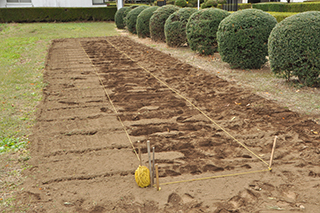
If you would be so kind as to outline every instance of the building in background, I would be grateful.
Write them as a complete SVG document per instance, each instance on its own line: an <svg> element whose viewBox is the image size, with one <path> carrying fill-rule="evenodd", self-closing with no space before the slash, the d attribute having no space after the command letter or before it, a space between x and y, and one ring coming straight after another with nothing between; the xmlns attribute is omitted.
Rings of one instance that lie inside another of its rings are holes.
<svg viewBox="0 0 320 213"><path fill-rule="evenodd" d="M14 8L15 7L105 7L107 6L106 2L108 1L106 0L0 0L0 7Z"/></svg>

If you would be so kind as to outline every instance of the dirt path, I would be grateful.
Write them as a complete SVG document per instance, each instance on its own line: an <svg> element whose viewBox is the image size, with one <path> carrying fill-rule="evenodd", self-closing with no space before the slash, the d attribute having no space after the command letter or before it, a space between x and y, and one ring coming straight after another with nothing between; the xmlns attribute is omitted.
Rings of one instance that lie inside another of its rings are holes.
<svg viewBox="0 0 320 213"><path fill-rule="evenodd" d="M46 71L44 78L48 85L44 91L44 96L38 110L38 121L32 137L32 169L27 171L28 179L24 185L18 204L37 212L271 212L282 209L289 212L317 212L320 207L319 189L320 185L320 173L319 126L313 122L292 112L206 72L179 61L166 54L136 43L125 37L109 37L103 38L55 40L49 52ZM237 142L243 144L265 162L269 161L274 136L278 136L278 143L272 172L264 172L176 184L164 185L159 193L153 188L140 189L134 181L134 172L139 163L128 139L100 83L95 71L99 74L108 93L135 146L138 139L143 142L143 162L147 165L145 140L151 140L151 145L156 147L156 162L160 165L160 183L239 173L265 170L269 167ZM189 103L152 76L153 74L189 100L225 130L224 131L205 117ZM121 52L125 52L134 62ZM146 68L152 75L142 68Z"/></svg>

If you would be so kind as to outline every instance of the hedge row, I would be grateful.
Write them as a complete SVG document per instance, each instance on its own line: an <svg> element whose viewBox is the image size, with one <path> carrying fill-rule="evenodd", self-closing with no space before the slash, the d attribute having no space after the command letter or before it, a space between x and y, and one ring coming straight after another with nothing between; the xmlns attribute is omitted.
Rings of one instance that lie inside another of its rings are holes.
<svg viewBox="0 0 320 213"><path fill-rule="evenodd" d="M252 8L259 9L260 9L264 11L268 11L281 12L285 12L285 9L286 3L276 2L272 2L274 3L262 3L252 4Z"/></svg>
<svg viewBox="0 0 320 213"><path fill-rule="evenodd" d="M107 21L114 20L114 18L117 8L113 6L107 6L109 7L89 8L35 8L37 7L31 8L0 8L0 23L17 22L58 22L81 21Z"/></svg>
<svg viewBox="0 0 320 213"><path fill-rule="evenodd" d="M305 2L303 3L289 3L291 4L285 3L262 3L254 4L253 3L252 8L264 10L263 11L285 12L296 12L315 11L320 11L320 2Z"/></svg>
<svg viewBox="0 0 320 213"><path fill-rule="evenodd" d="M319 39L320 35L320 11L305 12L297 14L293 13L284 13L270 12L268 13L258 9L247 9L234 12L230 14L226 11L220 9L214 8L203 9L198 11L193 8L189 8L177 9L179 8L170 4L148 12L146 19L142 22L147 22L149 17L151 17L149 23L151 39L155 41L162 41L166 42L168 46L179 46L186 43L185 35L187 37L187 41L191 49L203 55L214 54L217 50L220 54L222 61L227 62L231 68L252 69L260 69L267 61L268 54L272 72L281 77L288 79L293 76L298 77L299 81L305 85L310 86L320 85L320 45ZM132 33L129 26L127 25L128 30ZM163 21L165 24L163 28Z"/></svg>
<svg viewBox="0 0 320 213"><path fill-rule="evenodd" d="M252 4L250 3L240 3L239 5L238 3L238 8L239 10L248 9L252 8Z"/></svg>
<svg viewBox="0 0 320 213"><path fill-rule="evenodd" d="M252 4L250 3L241 3L237 5L239 10L252 8ZM182 7L194 7L197 8L197 0L189 0L185 2L187 3L187 5ZM167 0L166 3L167 5L172 4L172 5L175 4L176 1L171 0ZM218 1L218 6L216 7L221 9L223 8L222 4L219 3L220 2L224 0L216 0ZM204 3L206 1L204 0L200 0L200 5ZM157 5L157 1L154 1L154 5ZM180 5L176 5L178 6ZM180 6L181 7L183 6Z"/></svg>
<svg viewBox="0 0 320 213"><path fill-rule="evenodd" d="M284 20L285 18L298 14L298 13L281 12L267 12L270 14L274 17L275 17L278 23Z"/></svg>
<svg viewBox="0 0 320 213"><path fill-rule="evenodd" d="M252 8L252 4L250 3L241 3L239 4L238 5L238 10L248 9ZM223 9L223 5L222 4L218 4L217 8L222 9Z"/></svg>

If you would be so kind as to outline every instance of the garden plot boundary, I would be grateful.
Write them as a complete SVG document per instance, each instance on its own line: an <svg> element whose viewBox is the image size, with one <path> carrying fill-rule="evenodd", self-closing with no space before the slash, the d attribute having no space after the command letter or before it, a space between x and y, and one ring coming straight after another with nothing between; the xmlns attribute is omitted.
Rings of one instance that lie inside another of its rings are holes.
<svg viewBox="0 0 320 213"><path fill-rule="evenodd" d="M204 180L210 179L227 177L243 175L262 172L271 171L272 169L266 161L265 161L255 153L229 133L228 131L218 124L204 112L187 98L182 95L176 90L171 87L147 69L134 60L127 54L119 49L112 43L106 38L105 40L116 50L138 65L141 68L152 76L169 89L187 102L198 111L205 117L215 125L221 129L223 131L235 141L257 158L262 162L268 166L268 169L253 171L230 174L200 178L193 179L187 180L176 181L172 182L160 183L160 185L166 185L186 182ZM98 76L99 80L114 111L118 116L117 116L119 121L123 127L124 130L133 149L133 151L137 157L138 161L140 161L140 160L132 141L120 117L118 112L107 91L101 77L97 71L96 67L95 66L87 53L81 44L80 40L79 43L83 50L86 54L88 58L91 62L96 75Z"/></svg>
<svg viewBox="0 0 320 213"><path fill-rule="evenodd" d="M244 212L270 210L270 208L284 204L281 208L290 211L300 210L300 203L310 212L318 210L318 178L320 177L318 147L320 140L311 130L318 131L319 126L308 118L297 114L232 83L226 81L206 71L182 62L164 53L137 43L126 37L106 37L113 44L132 58L134 62L111 46L104 37L97 38L65 39L54 40L49 50L44 80L47 84L43 91L43 99L38 107L37 122L30 137L31 145L31 158L29 164L33 166L24 173L28 177L16 201L19 208L27 207L34 212L129 212L204 212L235 211ZM151 146L156 148L156 162L159 166L159 177L162 183L160 192L150 187L142 189L135 182L134 175L139 163L133 152L137 146L136 140L141 142L142 164L147 165L148 160L146 143L149 139ZM277 136L278 140L272 172L249 173L263 169L261 162L198 111L191 105L139 66L139 64L190 101L212 119L264 160L268 160L272 147L272 140ZM225 174L246 173L246 176L239 175L226 178L215 178ZM118 113L116 114L108 99L106 90ZM134 146L128 143L129 134ZM124 133L123 124L128 134ZM172 184L180 182L184 184Z"/></svg>

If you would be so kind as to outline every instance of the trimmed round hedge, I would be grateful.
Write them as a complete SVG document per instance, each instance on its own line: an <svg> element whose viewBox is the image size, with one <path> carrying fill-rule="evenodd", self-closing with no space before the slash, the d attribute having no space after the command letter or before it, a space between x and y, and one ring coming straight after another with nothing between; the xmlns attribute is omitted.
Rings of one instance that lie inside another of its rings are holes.
<svg viewBox="0 0 320 213"><path fill-rule="evenodd" d="M217 51L218 46L216 38L216 34L219 25L221 21L225 18L231 14L229 12L219 9L210 8L206 9L200 10L192 14L189 19L186 29L188 43L193 51L196 51L204 55L210 55Z"/></svg>
<svg viewBox="0 0 320 213"><path fill-rule="evenodd" d="M131 9L128 7L123 7L118 10L117 11L115 14L114 20L115 20L116 27L119 29L124 29L126 25L125 23L125 19L126 15Z"/></svg>
<svg viewBox="0 0 320 213"><path fill-rule="evenodd" d="M201 7L202 9L206 8L217 7L218 5L218 1L216 0L206 0L202 5L201 3Z"/></svg>
<svg viewBox="0 0 320 213"><path fill-rule="evenodd" d="M136 23L136 27L137 33L139 38L143 38L150 37L150 33L149 24L150 19L154 12L156 10L160 7L156 6L153 6L144 10L138 15Z"/></svg>
<svg viewBox="0 0 320 213"><path fill-rule="evenodd" d="M187 42L186 31L186 26L188 22L188 20L193 13L197 12L197 9L191 8L182 8L169 16L165 23L164 31L165 31L166 42L168 46L173 47L177 47L182 45L186 43Z"/></svg>
<svg viewBox="0 0 320 213"><path fill-rule="evenodd" d="M196 0L188 0L187 2L187 6L190 7L197 7L198 5L198 1ZM200 0L200 6L203 2L204 4L204 0Z"/></svg>
<svg viewBox="0 0 320 213"><path fill-rule="evenodd" d="M185 0L175 0L174 6L175 5L181 7L186 7L187 5L187 1Z"/></svg>
<svg viewBox="0 0 320 213"><path fill-rule="evenodd" d="M133 9L127 14L126 19L126 25L129 32L133 34L137 34L136 27L136 23L138 15L145 9L150 7L148 6L140 6L138 7Z"/></svg>
<svg viewBox="0 0 320 213"><path fill-rule="evenodd" d="M266 57L268 54L268 38L272 29L277 23L276 19L268 13L255 9L247 9L245 10L237 11L226 18L220 23L217 34L218 48L221 58L225 62L229 63L232 68L253 69L257 69L264 65L267 60Z"/></svg>
<svg viewBox="0 0 320 213"><path fill-rule="evenodd" d="M277 24L270 34L268 46L269 58L272 72L289 80L291 76L296 76L304 85L311 86L317 83L320 83L319 79L320 71L320 11L311 11L298 14L287 18Z"/></svg>
<svg viewBox="0 0 320 213"><path fill-rule="evenodd" d="M150 28L150 35L152 40L155 41L161 41L165 42L164 26L167 18L173 13L181 8L178 7L173 5L166 5L157 9L154 13L150 19L150 24L149 22Z"/></svg>

